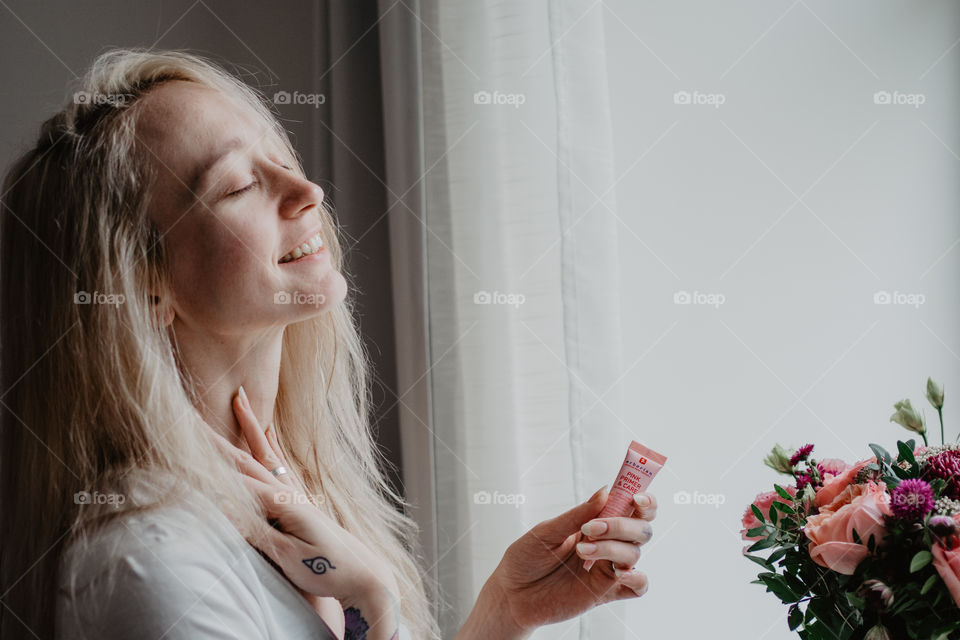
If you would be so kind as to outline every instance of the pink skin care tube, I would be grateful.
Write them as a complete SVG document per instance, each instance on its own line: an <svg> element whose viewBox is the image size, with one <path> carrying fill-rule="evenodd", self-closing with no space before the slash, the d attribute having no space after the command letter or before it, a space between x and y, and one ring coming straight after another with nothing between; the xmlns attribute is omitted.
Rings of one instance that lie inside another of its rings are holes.
<svg viewBox="0 0 960 640"><path fill-rule="evenodd" d="M666 457L632 440L623 463L611 490L604 508L594 519L614 517L628 517L633 514L636 506L634 499L635 494L646 490L656 475L666 462ZM596 560L584 560L584 570L589 571ZM593 541L591 537L585 536L582 541Z"/></svg>

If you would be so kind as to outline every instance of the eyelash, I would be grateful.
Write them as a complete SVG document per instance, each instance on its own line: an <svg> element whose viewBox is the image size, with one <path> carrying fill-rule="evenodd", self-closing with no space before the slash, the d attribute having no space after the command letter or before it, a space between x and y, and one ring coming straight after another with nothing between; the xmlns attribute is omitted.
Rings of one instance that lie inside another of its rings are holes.
<svg viewBox="0 0 960 640"><path fill-rule="evenodd" d="M250 190L259 185L259 180L255 180L245 187L230 193L229 193L224 197L230 198L238 196ZM290 171L294 170L292 168L286 165L280 165L285 169Z"/></svg>

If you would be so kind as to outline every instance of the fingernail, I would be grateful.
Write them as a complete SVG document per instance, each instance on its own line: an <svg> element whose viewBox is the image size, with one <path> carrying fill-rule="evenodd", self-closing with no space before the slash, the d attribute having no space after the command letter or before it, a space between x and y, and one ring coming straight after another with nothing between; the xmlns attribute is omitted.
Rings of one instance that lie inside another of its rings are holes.
<svg viewBox="0 0 960 640"><path fill-rule="evenodd" d="M246 394L244 389L242 385L240 385L238 390L238 394L241 400L245 407L245 408L249 408L249 402Z"/></svg>
<svg viewBox="0 0 960 640"><path fill-rule="evenodd" d="M594 553L597 548L596 544L590 543L578 543L577 546L578 552L585 555Z"/></svg>
<svg viewBox="0 0 960 640"><path fill-rule="evenodd" d="M634 496L635 503L642 508L645 508L651 506L651 499L647 496L641 493L639 493Z"/></svg>
<svg viewBox="0 0 960 640"><path fill-rule="evenodd" d="M592 521L584 524L581 528L582 533L587 536L595 536L603 534L607 531L607 523L603 521Z"/></svg>

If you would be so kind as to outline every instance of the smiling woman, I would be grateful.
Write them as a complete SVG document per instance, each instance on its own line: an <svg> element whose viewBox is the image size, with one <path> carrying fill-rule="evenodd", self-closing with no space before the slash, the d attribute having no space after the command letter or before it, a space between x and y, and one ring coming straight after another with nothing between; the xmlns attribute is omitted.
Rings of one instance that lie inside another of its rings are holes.
<svg viewBox="0 0 960 640"><path fill-rule="evenodd" d="M3 185L0 280L3 411L0 450L2 517L0 537L0 637L227 638L438 637L416 558L416 526L385 478L386 461L375 446L369 425L368 362L353 317L336 226L320 187L307 179L287 136L262 95L204 58L181 52L119 49L97 58L70 102L43 124L37 143L14 164ZM284 468L259 454L243 425L273 424L268 437ZM266 498L262 487L281 477L298 491ZM311 568L323 548L332 568L323 577ZM224 443L240 449L241 458L225 452Z"/></svg>

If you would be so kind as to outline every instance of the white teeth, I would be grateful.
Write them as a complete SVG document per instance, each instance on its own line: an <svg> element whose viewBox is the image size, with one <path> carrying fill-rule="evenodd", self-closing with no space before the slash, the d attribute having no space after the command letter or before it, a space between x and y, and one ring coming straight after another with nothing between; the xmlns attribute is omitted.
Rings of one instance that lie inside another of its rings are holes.
<svg viewBox="0 0 960 640"><path fill-rule="evenodd" d="M283 263L298 259L304 255L312 254L324 246L321 236L319 233L281 258L279 262Z"/></svg>

